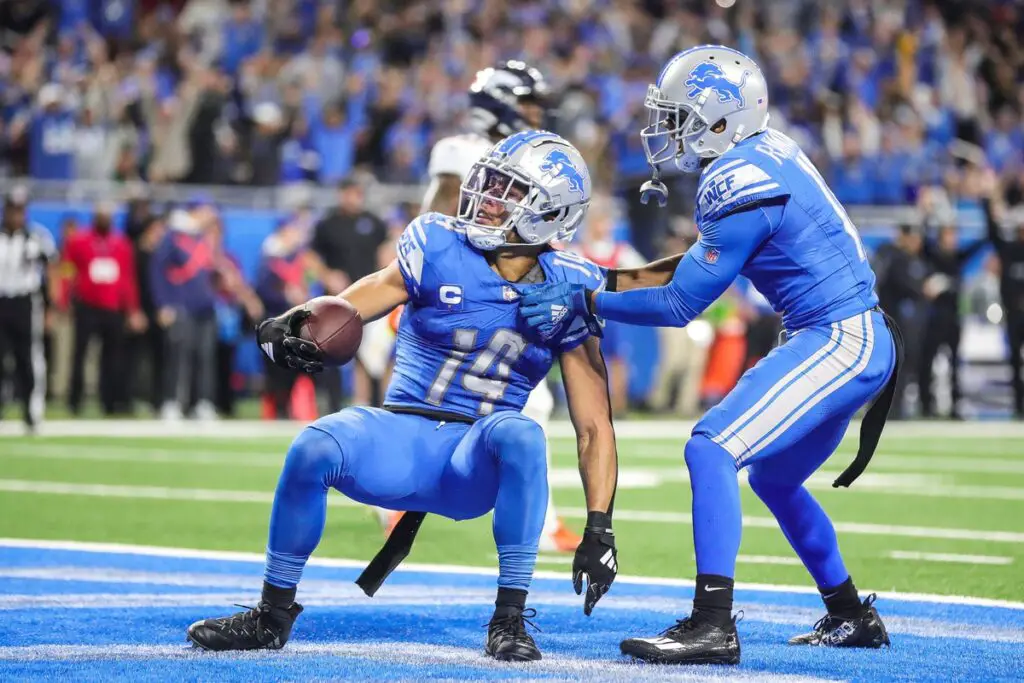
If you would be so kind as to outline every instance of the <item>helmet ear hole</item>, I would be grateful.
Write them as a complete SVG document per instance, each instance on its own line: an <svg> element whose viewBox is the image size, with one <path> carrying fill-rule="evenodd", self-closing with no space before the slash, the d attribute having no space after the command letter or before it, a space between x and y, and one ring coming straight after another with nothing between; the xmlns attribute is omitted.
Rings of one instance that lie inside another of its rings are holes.
<svg viewBox="0 0 1024 683"><path fill-rule="evenodd" d="M545 222L551 222L564 219L567 212L567 208L563 207L562 209L551 211L541 215L541 220Z"/></svg>
<svg viewBox="0 0 1024 683"><path fill-rule="evenodd" d="M726 129L727 123L725 118L720 118L715 124L710 127L710 131L715 134L721 134Z"/></svg>

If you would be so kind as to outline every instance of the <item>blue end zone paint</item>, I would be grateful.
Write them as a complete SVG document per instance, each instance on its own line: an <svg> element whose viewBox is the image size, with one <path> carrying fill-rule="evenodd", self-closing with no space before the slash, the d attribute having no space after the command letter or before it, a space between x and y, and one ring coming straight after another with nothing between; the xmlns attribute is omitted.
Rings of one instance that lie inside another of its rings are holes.
<svg viewBox="0 0 1024 683"><path fill-rule="evenodd" d="M418 680L434 678L474 681L512 678L645 681L742 676L768 678L787 676L857 680L940 679L1010 680L1024 670L1024 610L882 599L877 603L893 635L893 650L876 652L790 648L784 640L810 626L822 610L815 595L753 590L738 590L736 605L747 613L740 626L744 664L738 669L687 669L633 666L618 656L618 640L627 635L653 635L685 612L692 591L679 587L620 582L602 602L592 618L586 618L568 580L537 579L531 592L531 604L538 608L539 642L546 657L537 667L498 665L482 656L483 627L492 609L494 578L485 575L402 571L393 576L374 600L365 598L352 583L358 569L309 566L299 594L306 607L288 647L282 652L216 655L191 651L184 644L184 629L192 620L235 612L232 602L254 603L258 596L262 570L259 562L176 558L0 546L0 679L151 680Z"/></svg>

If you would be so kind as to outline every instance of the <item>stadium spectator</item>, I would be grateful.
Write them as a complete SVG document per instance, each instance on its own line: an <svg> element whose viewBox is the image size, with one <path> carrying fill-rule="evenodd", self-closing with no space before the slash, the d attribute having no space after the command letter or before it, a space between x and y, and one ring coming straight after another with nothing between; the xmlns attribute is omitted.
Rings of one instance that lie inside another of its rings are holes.
<svg viewBox="0 0 1024 683"><path fill-rule="evenodd" d="M316 224L311 244L326 289L331 293L339 292L350 283L374 271L377 250L387 237L386 225L377 215L367 210L365 204L365 191L361 179L347 178L338 184L338 204Z"/></svg>
<svg viewBox="0 0 1024 683"><path fill-rule="evenodd" d="M229 0L230 10L229 18L223 23L220 55L219 60L226 72L233 75L237 73L243 61L259 52L264 43L265 37L265 31L259 19L253 15L250 0Z"/></svg>
<svg viewBox="0 0 1024 683"><path fill-rule="evenodd" d="M238 261L225 247L222 221L219 216L212 223L208 233L213 252L214 270L214 285L217 296L215 306L218 332L216 351L217 374L214 403L220 415L232 418L235 414L235 400L237 393L236 365L235 361L238 344L249 338L245 331L254 329L255 325L264 318L264 308L259 298L246 281Z"/></svg>
<svg viewBox="0 0 1024 683"><path fill-rule="evenodd" d="M311 123L311 134L313 148L319 156L319 181L324 184L333 184L349 175L352 170L354 161L357 127L347 120L340 103L331 102L324 106L321 116Z"/></svg>
<svg viewBox="0 0 1024 683"><path fill-rule="evenodd" d="M310 299L305 270L306 261L303 231L297 221L287 220L281 222L275 231L267 237L262 246L261 260L256 281L255 290L262 304L266 316L276 316ZM293 388L300 375L281 368L264 358L265 393L278 419L286 419L291 417L290 401Z"/></svg>
<svg viewBox="0 0 1024 683"><path fill-rule="evenodd" d="M934 291L926 292L925 281L929 273L929 268L922 254L923 238L919 228L909 225L903 225L895 242L882 245L876 253L873 266L877 277L877 289L880 305L896 322L905 339L905 356L893 400L890 418L902 419L908 416L906 394L909 384L920 384L918 375L923 340L926 306L926 301L934 296Z"/></svg>
<svg viewBox="0 0 1024 683"><path fill-rule="evenodd" d="M146 320L140 309L137 280L132 246L128 238L113 229L114 205L107 203L96 205L91 227L71 235L64 246L63 259L75 269L71 292L74 315L74 339L71 381L67 399L69 412L79 415L82 408L86 354L91 342L97 338L100 345L99 395L102 411L107 415L129 412L129 400L127 382L128 376L123 365L124 351L124 337L126 326L137 333L144 329Z"/></svg>
<svg viewBox="0 0 1024 683"><path fill-rule="evenodd" d="M49 285L50 296L45 334L48 375L47 380L48 397L66 400L71 373L74 339L71 292L75 274L74 266L61 258L52 273ZM58 244L67 245L80 228L78 216L69 212L62 217L58 229Z"/></svg>
<svg viewBox="0 0 1024 683"><path fill-rule="evenodd" d="M66 93L61 85L50 83L40 88L37 107L23 111L20 118L15 121L12 127L12 135L16 138L23 129L28 135L29 160L29 170L32 177L47 180L67 180L75 177L76 127L74 111L68 106Z"/></svg>
<svg viewBox="0 0 1024 683"><path fill-rule="evenodd" d="M649 398L649 406L655 411L672 411L681 417L692 417L697 415L701 407L701 394L708 354L714 335L714 330L706 316L702 316L684 328L667 327L658 329L658 360L655 375L656 379ZM686 252L696 239L693 223L688 219L678 219L663 246L661 258Z"/></svg>
<svg viewBox="0 0 1024 683"><path fill-rule="evenodd" d="M968 261L987 245L986 239L977 240L963 247L959 246L956 226L946 222L939 227L936 239L929 238L924 240L923 253L932 273L926 281L925 289L936 293L927 306L919 371L921 414L925 417L933 417L935 413L935 399L932 387L933 379L933 365L940 348L948 347L950 358L950 419L960 419L959 349L961 336L960 302L963 270Z"/></svg>
<svg viewBox="0 0 1024 683"><path fill-rule="evenodd" d="M152 256L166 234L166 223L163 216L153 214L146 198L138 198L130 202L126 222L126 235L132 240L139 291L140 307L148 323L141 332L128 331L126 364L130 369L130 384L129 394L132 399L140 398L149 404L154 414L161 409L164 393L164 329L158 322L157 309L153 296L151 269Z"/></svg>
<svg viewBox="0 0 1024 683"><path fill-rule="evenodd" d="M248 147L251 160L252 185L263 187L276 185L285 180L283 165L284 142L291 132L279 106L271 101L257 104L253 111L253 126ZM289 172L294 180L301 180L303 176Z"/></svg>
<svg viewBox="0 0 1024 683"><path fill-rule="evenodd" d="M1004 210L998 197L998 184L991 177L987 182L988 195L983 201L988 236L1001 262L1000 293L1002 298L1003 318L1006 330L1014 403L1015 417L1024 418L1024 360L1021 355L1024 344L1024 224L1016 225L1016 235L1011 238L1004 237L999 212Z"/></svg>
<svg viewBox="0 0 1024 683"><path fill-rule="evenodd" d="M164 382L161 412L162 419L172 421L181 419L185 407L194 402L193 416L201 420L215 419L216 342L217 332L215 313L216 292L213 284L214 256L207 234L216 218L216 209L204 198L193 202L189 210L178 210L171 213L167 232L154 251L150 265L150 277L157 322L164 331Z"/></svg>
<svg viewBox="0 0 1024 683"><path fill-rule="evenodd" d="M366 209L364 182L355 178L347 178L338 185L338 206L327 214L315 227L311 245L310 259L328 293L337 293L353 282L375 271L378 250L387 238L387 227L383 220ZM359 404L368 404L372 390L370 377L361 363L356 359L356 383L354 397ZM331 390L330 398L332 407L338 402Z"/></svg>
<svg viewBox="0 0 1024 683"><path fill-rule="evenodd" d="M191 169L184 181L191 183L208 185L229 183L232 177L230 160L237 149L236 133L224 119L232 82L223 74L213 69L205 70L197 69L198 92L191 115L191 122L187 132Z"/></svg>

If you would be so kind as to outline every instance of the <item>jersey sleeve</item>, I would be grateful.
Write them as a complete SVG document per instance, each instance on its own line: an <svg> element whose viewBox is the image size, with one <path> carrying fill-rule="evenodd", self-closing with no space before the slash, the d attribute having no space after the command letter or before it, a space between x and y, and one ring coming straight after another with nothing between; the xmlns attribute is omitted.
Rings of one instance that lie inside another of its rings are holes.
<svg viewBox="0 0 1024 683"><path fill-rule="evenodd" d="M467 175L479 156L475 145L470 144L465 140L457 136L440 139L434 146L431 152L428 164L428 174L431 178L446 174L454 175L462 179Z"/></svg>
<svg viewBox="0 0 1024 683"><path fill-rule="evenodd" d="M549 259L550 272L555 281L576 284L582 284L589 290L602 291L606 284L605 275L601 268L587 259L573 252L567 251L552 251L541 257ZM576 317L562 336L553 343L553 350L558 354L567 352L581 345L590 334L587 324L581 317Z"/></svg>
<svg viewBox="0 0 1024 683"><path fill-rule="evenodd" d="M703 225L699 241L688 250L676 268L671 281L666 286L637 289L619 293L601 292L595 298L595 309L597 314L610 320L646 326L684 326L699 315L724 292L740 273L743 267L765 240L769 238L781 219L782 207L776 204L763 207L752 207Z"/></svg>
<svg viewBox="0 0 1024 683"><path fill-rule="evenodd" d="M450 221L445 216L435 213L427 213L416 218L407 226L399 238L397 245L397 260L411 301L421 303L438 283L438 263L447 249L453 245L458 238L449 226Z"/></svg>
<svg viewBox="0 0 1024 683"><path fill-rule="evenodd" d="M699 182L697 196L697 219L698 225L704 222L714 221L733 212L750 207L769 199L781 199L789 196L788 187L770 166L747 158L723 158L709 167Z"/></svg>

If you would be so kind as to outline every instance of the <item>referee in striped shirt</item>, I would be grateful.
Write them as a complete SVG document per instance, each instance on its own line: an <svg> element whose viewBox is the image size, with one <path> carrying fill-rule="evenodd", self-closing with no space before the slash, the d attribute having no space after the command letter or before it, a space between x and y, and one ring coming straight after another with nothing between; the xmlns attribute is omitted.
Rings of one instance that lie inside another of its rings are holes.
<svg viewBox="0 0 1024 683"><path fill-rule="evenodd" d="M15 379L24 407L23 418L30 431L34 431L42 417L45 404L46 364L43 345L44 307L44 294L48 264L55 263L56 249L52 237L46 229L36 224L29 224L26 219L27 191L22 187L15 187L5 196L0 221L0 370L9 356L13 358Z"/></svg>

